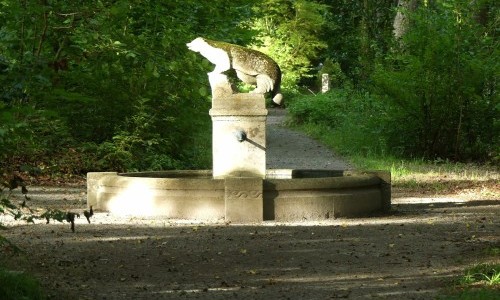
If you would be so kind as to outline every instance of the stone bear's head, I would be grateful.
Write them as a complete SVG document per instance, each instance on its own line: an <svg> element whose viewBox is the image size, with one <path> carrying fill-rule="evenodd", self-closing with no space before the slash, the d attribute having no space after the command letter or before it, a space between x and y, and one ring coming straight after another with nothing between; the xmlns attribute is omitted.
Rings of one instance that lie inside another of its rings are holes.
<svg viewBox="0 0 500 300"><path fill-rule="evenodd" d="M203 38L199 37L188 43L186 44L189 50L196 52L199 52L203 50L204 48L209 47L209 45Z"/></svg>

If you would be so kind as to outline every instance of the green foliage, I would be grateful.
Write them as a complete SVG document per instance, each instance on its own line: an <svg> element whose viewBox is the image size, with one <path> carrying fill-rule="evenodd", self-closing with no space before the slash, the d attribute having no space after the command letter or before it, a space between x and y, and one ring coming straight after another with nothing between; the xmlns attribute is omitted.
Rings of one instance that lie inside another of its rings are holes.
<svg viewBox="0 0 500 300"><path fill-rule="evenodd" d="M485 288L468 288L456 293L449 295L441 296L436 299L443 300L487 300L498 299L498 290L491 289Z"/></svg>
<svg viewBox="0 0 500 300"><path fill-rule="evenodd" d="M20 1L6 0L0 3L0 165L7 169L27 168L50 173L84 173L88 171L190 168L208 168L210 164L209 84L205 73L212 68L211 64L186 48L186 43L198 36L254 47L268 54L278 62L283 72L283 92L288 100L305 85L305 91L316 85L317 76L328 71L337 90L308 104L302 101L294 108L299 122L312 122L326 131L333 131L339 144L354 143L348 152L393 153L406 156L464 160L498 160L499 103L496 88L498 45L496 39L498 23L498 4L491 0L475 1L453 0L425 2L415 13L408 13L408 30L402 41L394 43L392 39L392 23L396 13L394 0L381 3L375 1L271 0L217 0L208 2L194 0L146 1ZM325 65L319 73L314 67L321 62Z"/></svg>
<svg viewBox="0 0 500 300"><path fill-rule="evenodd" d="M500 247L491 246L493 247L489 247L485 249L485 252L487 255L498 256L500 257Z"/></svg>
<svg viewBox="0 0 500 300"><path fill-rule="evenodd" d="M66 124L59 119L54 113L42 110L37 110L25 105L18 105L0 110L0 147L2 150L0 153L0 166L2 166L7 170L13 170L14 166L25 165L38 165L41 167L46 167L53 164L48 157L63 155L68 152L68 148L73 144L73 140L69 133ZM45 163L41 163L40 159L45 157Z"/></svg>
<svg viewBox="0 0 500 300"><path fill-rule="evenodd" d="M493 265L487 264L479 264L465 271L465 275L461 278L460 283L464 285L474 284L480 282L484 283L488 285L500 285L500 264Z"/></svg>
<svg viewBox="0 0 500 300"><path fill-rule="evenodd" d="M0 267L0 298L6 300L29 299L46 299L45 295L39 284L38 280L22 272L10 271Z"/></svg>
<svg viewBox="0 0 500 300"><path fill-rule="evenodd" d="M438 297L438 299L447 300L458 299L456 300L478 299L482 299L486 300L498 298L500 282L500 264L478 264L466 270L465 271L463 276L459 278L457 286L445 295Z"/></svg>
<svg viewBox="0 0 500 300"><path fill-rule="evenodd" d="M388 95L390 120L387 133L390 144L403 150L406 155L459 160L472 159L491 159L499 145L498 133L500 129L498 121L499 106L496 91L496 78L498 47L491 35L491 29L478 23L474 17L476 10L467 5L468 1L443 1L431 7L423 7L408 15L412 27L403 37L401 44L377 66L374 80L381 93Z"/></svg>
<svg viewBox="0 0 500 300"><path fill-rule="evenodd" d="M321 92L322 82L322 74L328 74L329 76L330 88L340 88L346 84L348 84L348 81L347 77L342 70L338 62L334 62L331 58L326 58L317 76L316 81L316 90Z"/></svg>
<svg viewBox="0 0 500 300"><path fill-rule="evenodd" d="M208 112L206 67L196 55L188 51L185 44L196 36L205 36L244 44L251 39L248 21L253 14L249 0L203 2L174 0L165 2L128 0L116 2L102 2L88 1L70 2L58 1L49 3L28 1L4 1L0 3L0 144L3 167L19 168L19 162L57 171L82 173L91 170L115 169L120 170L177 168L183 166L198 168L208 167L209 147L199 147L207 141L210 130Z"/></svg>
<svg viewBox="0 0 500 300"><path fill-rule="evenodd" d="M377 58L386 53L390 46L392 35L392 24L395 13L394 8L398 1L356 1L344 0L332 1L322 0L317 2L326 4L329 12L325 14L326 22L320 37L322 41L326 42L328 47L320 53L322 58L319 60L329 59L340 64L343 72L356 84L364 84L373 71L374 62Z"/></svg>
<svg viewBox="0 0 500 300"><path fill-rule="evenodd" d="M289 103L290 123L299 125L305 124L305 130L317 137L322 137L323 141L330 145L341 155L368 155L375 154L382 155L386 154L388 146L383 134L385 121L384 107L379 99L365 92L353 90L347 87L342 89L333 89L327 93L314 96L302 96Z"/></svg>
<svg viewBox="0 0 500 300"><path fill-rule="evenodd" d="M258 31L256 47L259 50L271 56L281 67L283 74L282 86L286 89L296 90L296 86L301 78L309 76L311 68L311 63L317 56L320 50L326 48L326 43L319 38L325 22L324 16L327 12L327 6L313 1L301 0L297 1L285 0L265 0L254 6L258 16L253 22L253 28Z"/></svg>

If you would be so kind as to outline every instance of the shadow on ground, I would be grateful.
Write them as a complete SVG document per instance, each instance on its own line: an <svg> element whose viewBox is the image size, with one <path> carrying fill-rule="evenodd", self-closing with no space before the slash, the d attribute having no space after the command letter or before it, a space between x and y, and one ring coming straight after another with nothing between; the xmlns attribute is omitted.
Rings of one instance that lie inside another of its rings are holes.
<svg viewBox="0 0 500 300"><path fill-rule="evenodd" d="M483 201L470 203L408 204L397 204L392 215L362 219L339 219L326 222L310 222L284 225L270 222L254 226L189 224L153 218L115 218L102 213L96 215L91 225L84 218L77 221L76 232L72 233L67 224L44 224L15 226L6 231L6 236L22 248L27 254L10 258L7 263L20 269L28 270L40 278L53 299L253 299L318 299L345 298L430 299L446 287L470 264L499 258L486 256L486 249L499 245L500 219L500 201Z"/></svg>

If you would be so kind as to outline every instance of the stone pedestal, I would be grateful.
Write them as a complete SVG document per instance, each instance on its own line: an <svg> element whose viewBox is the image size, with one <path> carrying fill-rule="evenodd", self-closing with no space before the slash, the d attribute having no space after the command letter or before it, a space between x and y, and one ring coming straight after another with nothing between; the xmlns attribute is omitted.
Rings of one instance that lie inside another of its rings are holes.
<svg viewBox="0 0 500 300"><path fill-rule="evenodd" d="M263 206L263 180L266 175L266 120L268 112L266 108L264 95L248 93L234 94L227 77L223 74L208 73L212 91L212 107L210 111L213 127L212 137L213 159L213 178L218 179L224 179L225 191L225 220L236 223L245 223L262 222L264 217Z"/></svg>
<svg viewBox="0 0 500 300"><path fill-rule="evenodd" d="M213 124L213 136L212 140L213 154L213 178L218 179L229 177L253 177L264 178L266 173L266 124L267 110L265 107L265 100L263 94L232 94L217 98L213 98L212 108L210 112Z"/></svg>
<svg viewBox="0 0 500 300"><path fill-rule="evenodd" d="M229 177L225 179L225 220L234 223L253 223L262 222L264 217L263 204L263 179L256 177Z"/></svg>

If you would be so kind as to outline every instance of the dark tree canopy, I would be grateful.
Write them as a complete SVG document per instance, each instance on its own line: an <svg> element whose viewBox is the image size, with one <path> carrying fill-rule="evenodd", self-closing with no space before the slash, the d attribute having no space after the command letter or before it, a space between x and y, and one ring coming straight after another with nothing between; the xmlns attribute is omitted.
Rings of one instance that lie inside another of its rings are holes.
<svg viewBox="0 0 500 300"><path fill-rule="evenodd" d="M301 99L303 94L318 91L317 76L328 72L337 91L321 101L304 101L302 111L310 122L319 121L334 129L341 120L349 122L351 112L377 111L381 117L374 123L364 116L357 121L357 129L369 128L379 136L380 147L397 155L464 160L498 160L499 105L496 84L498 45L498 3L492 0L386 1L260 0L218 0L212 1L182 0L158 1L21 1L7 0L0 2L0 154L2 168L68 173L82 173L100 170L151 170L185 168L208 168L210 164L210 98L206 74L211 64L187 50L185 43L199 36L254 48L267 54L278 62L283 72L283 89L289 99ZM352 91L364 96L352 102Z"/></svg>

